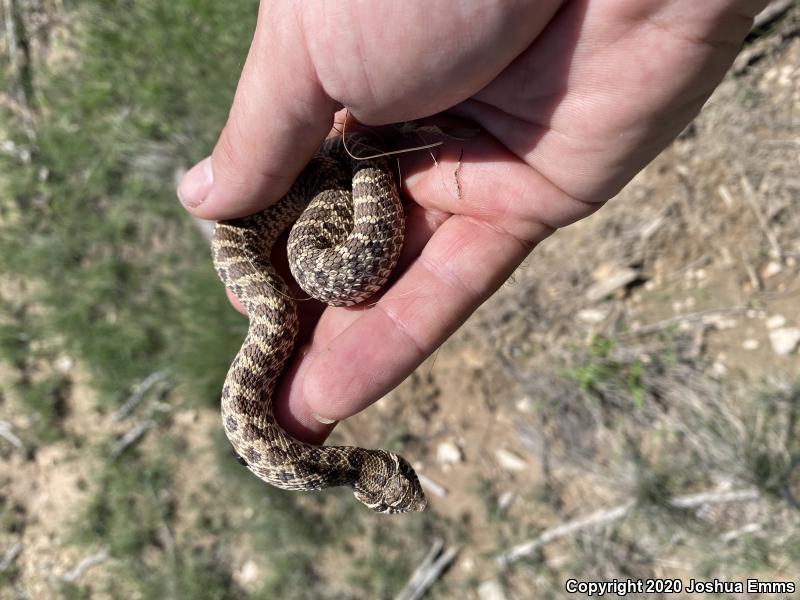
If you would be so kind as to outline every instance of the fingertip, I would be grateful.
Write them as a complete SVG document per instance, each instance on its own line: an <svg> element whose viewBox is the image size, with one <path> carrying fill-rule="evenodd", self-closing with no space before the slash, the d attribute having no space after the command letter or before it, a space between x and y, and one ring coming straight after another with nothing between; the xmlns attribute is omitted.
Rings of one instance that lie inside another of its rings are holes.
<svg viewBox="0 0 800 600"><path fill-rule="evenodd" d="M324 139L339 105L328 96L317 78L315 69L309 58L302 30L298 27L290 4L276 3L261 3L258 22L251 46L244 64L228 117L209 158L205 159L186 173L178 189L178 194L187 210L200 219L225 220L254 214L276 202L283 196Z"/></svg>
<svg viewBox="0 0 800 600"><path fill-rule="evenodd" d="M209 156L199 162L186 172L181 179L177 189L177 194L179 199L186 209L191 212L203 203L207 197L213 185L213 171L211 157Z"/></svg>

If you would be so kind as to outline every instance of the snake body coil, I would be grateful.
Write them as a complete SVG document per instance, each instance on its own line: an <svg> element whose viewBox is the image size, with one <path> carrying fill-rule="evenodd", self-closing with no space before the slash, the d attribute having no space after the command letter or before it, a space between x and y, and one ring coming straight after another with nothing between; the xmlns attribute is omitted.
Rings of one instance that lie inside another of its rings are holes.
<svg viewBox="0 0 800 600"><path fill-rule="evenodd" d="M309 295L334 306L349 306L363 301L380 289L395 266L403 240L403 212L393 175L385 158L355 160L345 151L342 138L334 138L325 143L280 202L253 216L217 223L212 242L213 262L222 281L246 307L250 321L247 337L229 369L222 391L221 409L224 429L236 452L251 471L269 484L288 490L314 490L343 485L351 486L357 499L373 510L386 513L417 511L425 509L425 498L413 468L399 455L381 450L369 450L357 447L315 446L292 439L275 421L273 406L276 383L293 351L298 331L297 310L285 284L270 262L271 249L281 232L294 222L288 241L288 253L292 275ZM361 133L347 137L347 147L355 156L375 154L375 141Z"/></svg>

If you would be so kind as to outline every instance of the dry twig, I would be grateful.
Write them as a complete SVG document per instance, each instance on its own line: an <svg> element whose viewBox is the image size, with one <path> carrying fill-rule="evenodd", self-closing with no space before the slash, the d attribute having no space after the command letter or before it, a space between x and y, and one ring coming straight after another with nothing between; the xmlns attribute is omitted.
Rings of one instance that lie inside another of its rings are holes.
<svg viewBox="0 0 800 600"><path fill-rule="evenodd" d="M28 59L22 55L18 41L16 21L17 15L17 8L15 4L15 0L3 0L3 9L5 24L5 29L8 48L9 60L13 71L14 77L19 84L19 88L22 89L23 72L24 70L23 61ZM33 116L33 111L23 89L18 95L20 110L24 126L25 132L30 141L35 141L35 130Z"/></svg>
<svg viewBox="0 0 800 600"><path fill-rule="evenodd" d="M769 226L766 218L762 213L755 199L755 190L747 177L743 175L740 178L743 191L743 197L753 212L764 235L772 249L773 258L780 261L783 259L783 253L776 236Z"/></svg>
<svg viewBox="0 0 800 600"><path fill-rule="evenodd" d="M771 23L779 18L791 8L795 1L796 0L773 0L755 17L752 29L759 29Z"/></svg>
<svg viewBox="0 0 800 600"><path fill-rule="evenodd" d="M23 450L24 447L22 441L14 434L12 430L12 426L9 422L5 421L0 421L0 437L5 439L19 450Z"/></svg>
<svg viewBox="0 0 800 600"><path fill-rule="evenodd" d="M131 395L121 407L111 415L111 422L118 422L128 417L143 399L150 390L158 384L166 380L169 376L169 370L163 370L152 373L139 383L135 387Z"/></svg>
<svg viewBox="0 0 800 600"><path fill-rule="evenodd" d="M144 435L148 431L156 425L155 421L149 419L140 422L130 430L123 435L114 445L110 453L110 458L113 460L120 456L125 450L140 440Z"/></svg>
<svg viewBox="0 0 800 600"><path fill-rule="evenodd" d="M584 517L562 524L547 530L533 540L514 546L508 551L497 556L496 560L499 565L506 566L523 558L530 556L543 546L556 540L569 536L582 530L607 524L623 518L635 504L633 500L610 509L601 510ZM756 500L760 496L757 489L746 489L726 492L707 492L674 497L668 503L677 508L694 508L709 504L715 504Z"/></svg>
<svg viewBox="0 0 800 600"><path fill-rule="evenodd" d="M423 487L429 492L438 497L442 498L447 496L449 492L444 486L432 479L418 472L418 478Z"/></svg>
<svg viewBox="0 0 800 600"><path fill-rule="evenodd" d="M8 548L3 557L0 561L0 573L5 572L11 565L15 563L16 559L21 552L23 547L20 542L15 542L12 546Z"/></svg>
<svg viewBox="0 0 800 600"><path fill-rule="evenodd" d="M405 586L395 598L395 600L418 600L440 578L442 574L452 563L461 549L457 547L452 547L443 552L444 544L442 540L436 540Z"/></svg>
<svg viewBox="0 0 800 600"><path fill-rule="evenodd" d="M619 339L626 339L637 336L646 335L658 332L683 323L702 322L707 318L713 316L727 314L736 314L745 312L749 309L745 307L729 307L731 308L710 309L673 317L642 326L632 331L620 335Z"/></svg>
<svg viewBox="0 0 800 600"><path fill-rule="evenodd" d="M68 583L73 583L81 577L90 569L104 562L110 558L110 553L108 548L104 548L96 553L85 558L81 561L71 570L64 574L61 578L64 581Z"/></svg>

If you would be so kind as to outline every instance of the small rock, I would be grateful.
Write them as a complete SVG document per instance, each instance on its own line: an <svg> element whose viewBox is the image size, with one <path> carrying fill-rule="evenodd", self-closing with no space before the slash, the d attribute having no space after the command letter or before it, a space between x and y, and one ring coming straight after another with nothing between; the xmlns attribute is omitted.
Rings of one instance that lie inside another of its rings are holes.
<svg viewBox="0 0 800 600"><path fill-rule="evenodd" d="M520 412L527 414L533 413L535 407L533 399L528 396L524 396L517 400L515 404L516 409Z"/></svg>
<svg viewBox="0 0 800 600"><path fill-rule="evenodd" d="M436 451L437 462L443 465L449 465L459 463L463 461L463 454L460 448L453 442L446 441L439 444Z"/></svg>
<svg viewBox="0 0 800 600"><path fill-rule="evenodd" d="M751 338L752 339L747 339L742 342L742 348L746 350L755 350L759 348L759 341Z"/></svg>
<svg viewBox="0 0 800 600"><path fill-rule="evenodd" d="M479 349L472 347L467 347L462 350L462 357L467 365L475 369L483 369L486 365L486 355Z"/></svg>
<svg viewBox="0 0 800 600"><path fill-rule="evenodd" d="M499 497L497 501L497 507L499 512L504 512L510 507L513 502L515 498L515 494L510 491L504 491Z"/></svg>
<svg viewBox="0 0 800 600"><path fill-rule="evenodd" d="M481 583L479 586L477 591L479 600L507 600L507 597L500 583L495 580L489 580Z"/></svg>
<svg viewBox="0 0 800 600"><path fill-rule="evenodd" d="M704 324L719 330L731 329L737 325L737 320L731 317L727 317L723 315L714 314L702 318L703 325Z"/></svg>
<svg viewBox="0 0 800 600"><path fill-rule="evenodd" d="M767 329L775 329L783 327L786 323L786 319L781 315L776 314L770 317L766 321L766 325Z"/></svg>
<svg viewBox="0 0 800 600"><path fill-rule="evenodd" d="M771 330L769 333L770 342L775 353L779 355L789 355L797 348L800 343L800 328L796 327L782 327Z"/></svg>
<svg viewBox="0 0 800 600"><path fill-rule="evenodd" d="M792 85L794 80L793 77L793 67L790 65L785 65L780 68L779 73L778 84L784 87L788 87Z"/></svg>
<svg viewBox="0 0 800 600"><path fill-rule="evenodd" d="M260 574L260 570L257 564L253 560L248 560L243 565L237 577L239 583L246 587L248 587L255 583L259 578Z"/></svg>
<svg viewBox="0 0 800 600"><path fill-rule="evenodd" d="M65 374L69 373L73 369L74 363L71 357L64 355L58 357L55 363L55 366L58 371Z"/></svg>
<svg viewBox="0 0 800 600"><path fill-rule="evenodd" d="M727 375L728 369L726 365L722 361L716 360L711 366L711 376L719 379Z"/></svg>
<svg viewBox="0 0 800 600"><path fill-rule="evenodd" d="M626 267L614 267L603 273L601 278L587 290L586 295L587 299L591 302L596 302L610 295L619 289L623 288L637 279L640 275L639 271Z"/></svg>
<svg viewBox="0 0 800 600"><path fill-rule="evenodd" d="M778 274L782 271L782 267L780 263L776 261L770 261L764 268L762 272L762 277L766 279Z"/></svg>
<svg viewBox="0 0 800 600"><path fill-rule="evenodd" d="M500 466L507 471L521 471L528 468L526 461L518 455L502 448L495 449L495 456Z"/></svg>
<svg viewBox="0 0 800 600"><path fill-rule="evenodd" d="M199 416L198 412L195 410L190 409L186 410L175 412L174 418L174 422L178 425L186 427L192 425L198 420Z"/></svg>
<svg viewBox="0 0 800 600"><path fill-rule="evenodd" d="M578 319L586 323L593 324L600 323L607 317L609 312L608 310L592 309L586 309L578 311L577 315Z"/></svg>

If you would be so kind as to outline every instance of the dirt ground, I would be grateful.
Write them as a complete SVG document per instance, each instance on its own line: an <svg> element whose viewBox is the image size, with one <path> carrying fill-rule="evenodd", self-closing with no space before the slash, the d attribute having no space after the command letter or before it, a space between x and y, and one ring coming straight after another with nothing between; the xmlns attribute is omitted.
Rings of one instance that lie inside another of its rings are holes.
<svg viewBox="0 0 800 600"><path fill-rule="evenodd" d="M396 442L426 480L431 510L447 522L461 524L460 551L444 582L464 584L475 598L522 598L547 572L568 572L572 563L571 535L542 545L536 568L500 569L494 559L517 544L534 539L551 528L626 503L641 486L625 448L630 442L649 463L669 462L669 451L692 446L693 422L680 411L710 409L712 401L735 416L744 431L756 411L758 389L782 389L800 381L800 358L791 337L800 323L800 9L796 7L775 27L748 46L749 62L741 59L687 130L603 210L547 239L493 298L407 381L374 407L340 425L330 442L378 446ZM0 439L0 482L5 520L15 520L0 536L0 555L20 544L15 561L26 597L49 598L53 578L62 577L96 549L70 545L64 527L87 500L96 454L86 449L125 429L94 409L93 393L75 357L61 356L53 365L72 380L63 425L65 437L28 457ZM798 526L800 514L775 499L699 506L699 518L724 537L749 524L768 532ZM187 469L195 460L212 464L218 421L215 413L193 409L178 413L158 435L178 437L186 442ZM665 534L649 532L653 538L649 576L696 577L699 547L665 542ZM751 489L722 458L679 493ZM756 570L774 579L797 577L798 562L787 559ZM258 567L242 555L234 573L245 589L258 574ZM13 410L15 398L7 397L3 418L21 433L31 426ZM201 489L204 482L190 476L178 479L178 497ZM103 564L84 573L81 584L103 579ZM609 340L609 350L591 351L597 339ZM603 393L580 395L581 382ZM743 566L731 567L731 577L751 573ZM691 407L674 399L681 395L697 400ZM686 468L707 463L690 457ZM789 339L789 352L780 348L781 339ZM6 589L0 597L17 597Z"/></svg>

